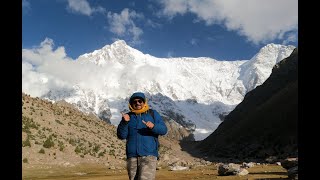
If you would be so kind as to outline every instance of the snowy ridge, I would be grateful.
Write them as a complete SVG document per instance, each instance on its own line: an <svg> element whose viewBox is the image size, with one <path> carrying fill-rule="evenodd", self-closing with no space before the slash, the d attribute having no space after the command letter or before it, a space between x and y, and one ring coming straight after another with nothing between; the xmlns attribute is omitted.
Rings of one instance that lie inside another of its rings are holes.
<svg viewBox="0 0 320 180"><path fill-rule="evenodd" d="M246 93L262 83L270 76L272 68L275 64L289 55L295 47L282 45L270 44L264 47L254 56L249 60L225 61L220 61L215 59L203 57L195 58L184 57L178 58L158 58L150 55L146 55L139 51L128 46L124 41L120 40L113 43L93 52L82 55L74 62L79 68L83 68L86 76L90 76L90 78L84 78L72 84L67 82L60 78L54 78L51 73L41 72L42 73L33 72L32 76L38 78L35 86L23 84L23 92L31 95L49 99L54 101L63 99L70 103L77 105L79 109L87 113L91 112L103 119L117 125L121 119L120 114L121 111L128 111L127 103L130 95L136 91L142 91L146 93L150 106L159 111L162 115L167 116L184 126L194 130L196 140L203 139L213 132L221 122L221 118L233 109L237 104L241 102ZM36 94L34 88L41 87L46 87L53 82L59 81L61 86L41 91ZM23 67L23 72L29 67L26 63Z"/></svg>
<svg viewBox="0 0 320 180"><path fill-rule="evenodd" d="M294 46L288 46L272 44L269 44L264 47L251 59L245 63L240 67L240 77L239 77L243 82L246 88L247 92L253 89L257 86L262 84L270 75L272 70L272 67L277 63L288 56L288 54L290 55L294 48Z"/></svg>

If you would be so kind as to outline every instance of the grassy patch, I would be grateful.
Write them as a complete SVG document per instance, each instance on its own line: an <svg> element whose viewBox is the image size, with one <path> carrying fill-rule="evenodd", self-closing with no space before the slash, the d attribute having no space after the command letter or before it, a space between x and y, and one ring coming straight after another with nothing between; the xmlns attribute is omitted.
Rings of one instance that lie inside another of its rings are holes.
<svg viewBox="0 0 320 180"><path fill-rule="evenodd" d="M74 180L78 179L97 180L127 180L128 178L126 169L117 170L111 170L102 165L92 164L81 164L83 165L72 167L53 167L46 169L37 169L35 165L34 168L23 168L22 175L23 179L25 180L34 179L32 180L43 179L63 179ZM233 179L242 180L267 179L274 179L274 180L287 178L287 173L285 169L280 166L276 165L260 165L247 169L250 173L245 176L218 176L217 168L214 164L209 166L199 167L193 169L181 171L170 171L167 169L161 169L156 171L156 179L160 180L179 180L194 179L207 180L211 179L226 180L235 180Z"/></svg>

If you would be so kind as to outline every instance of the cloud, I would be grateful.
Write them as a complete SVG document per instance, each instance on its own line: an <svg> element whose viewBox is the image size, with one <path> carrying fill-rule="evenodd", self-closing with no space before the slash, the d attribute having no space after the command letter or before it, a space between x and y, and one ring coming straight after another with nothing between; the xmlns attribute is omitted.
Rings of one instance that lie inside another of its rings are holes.
<svg viewBox="0 0 320 180"><path fill-rule="evenodd" d="M66 55L64 47L59 47L55 50L53 50L54 43L52 39L47 38L42 42L41 42L40 46L38 46L32 49L22 49L22 57L23 61L27 62L37 67L44 65L44 63L49 62L64 60L71 60Z"/></svg>
<svg viewBox="0 0 320 180"><path fill-rule="evenodd" d="M68 72L68 68L73 68L71 67L65 67L64 63L65 64L72 63L72 59L66 56L64 47L59 47L54 50L53 48L54 44L52 39L46 38L40 45L31 49L22 49L22 87L24 92L28 92L35 96L40 96L49 91L49 89L54 89L61 86L67 87L69 78L70 74L64 72Z"/></svg>
<svg viewBox="0 0 320 180"><path fill-rule="evenodd" d="M199 44L197 42L198 40L194 38L193 37L190 41L190 44L193 45L193 46Z"/></svg>
<svg viewBox="0 0 320 180"><path fill-rule="evenodd" d="M167 54L167 58L172 58L174 54L174 52L173 51L169 51Z"/></svg>
<svg viewBox="0 0 320 180"><path fill-rule="evenodd" d="M96 12L103 13L107 11L102 7L98 6L99 7L91 7L87 0L68 0L68 7L67 5L68 10L69 10L74 13L77 13L89 16Z"/></svg>
<svg viewBox="0 0 320 180"><path fill-rule="evenodd" d="M160 13L161 14L170 18L172 18L178 14L180 14L182 15L188 12L188 1L182 0L160 0L159 2L164 6Z"/></svg>
<svg viewBox="0 0 320 180"><path fill-rule="evenodd" d="M31 6L29 1L25 0L22 0L22 6L23 14L27 13L31 10Z"/></svg>
<svg viewBox="0 0 320 180"><path fill-rule="evenodd" d="M291 32L293 33L289 33L288 32L287 37L282 43L282 44L286 45L290 43L291 42L297 42L298 38L297 40L297 32Z"/></svg>
<svg viewBox="0 0 320 180"><path fill-rule="evenodd" d="M72 89L72 85L73 86L77 84L84 87L89 88L98 88L101 83L100 77L106 72L100 67L86 62L81 63L67 56L66 52L64 47L59 47L54 50L54 44L52 39L46 38L40 45L31 49L22 49L22 88L23 92L27 92L32 95L40 97L46 93L50 90L60 89ZM93 84L96 86L89 86Z"/></svg>
<svg viewBox="0 0 320 180"><path fill-rule="evenodd" d="M64 46L55 48L53 40L47 37L40 45L30 49L22 49L22 91L35 97L40 97L51 91L60 90L65 90L69 91L74 90L74 86L79 86L85 90L97 91L111 94L115 97L127 96L128 91L137 90L146 85L146 81L152 83L161 73L159 68L149 65L124 66L122 67L117 63L113 63L106 58L106 65L99 66L89 60L91 59L81 57L75 60L67 56ZM143 77L141 77L141 72L143 72Z"/></svg>
<svg viewBox="0 0 320 180"><path fill-rule="evenodd" d="M290 31L297 31L298 19L298 0L284 0L280 1L272 0L266 1L244 0L239 1L233 0L226 1L224 0L204 0L200 1L196 0L159 0L162 7L160 11L161 15L171 19L178 15L183 15L187 13L195 14L198 18L193 21L198 22L203 22L209 26L215 24L223 25L230 31L236 31L237 33L246 37L248 41L257 44L283 38L283 34Z"/></svg>
<svg viewBox="0 0 320 180"><path fill-rule="evenodd" d="M135 20L139 20L144 18L145 17L141 14L134 12L136 11L131 11L125 7L120 14L109 12L107 14L108 21L110 25L110 32L111 32L117 35L126 39L131 39L131 44L137 44L141 43L140 37L143 33L142 29L136 26Z"/></svg>
<svg viewBox="0 0 320 180"><path fill-rule="evenodd" d="M25 8L30 8L30 3L26 0L22 0L22 7Z"/></svg>
<svg viewBox="0 0 320 180"><path fill-rule="evenodd" d="M162 25L153 21L149 19L147 19L146 24L148 26L152 27L153 28L157 28L162 27Z"/></svg>

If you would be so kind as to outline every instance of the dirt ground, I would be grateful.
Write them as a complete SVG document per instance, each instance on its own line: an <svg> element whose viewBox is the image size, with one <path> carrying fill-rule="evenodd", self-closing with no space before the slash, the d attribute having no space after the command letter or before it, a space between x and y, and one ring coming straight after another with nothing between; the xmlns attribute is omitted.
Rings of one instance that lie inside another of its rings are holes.
<svg viewBox="0 0 320 180"><path fill-rule="evenodd" d="M75 167L56 167L43 166L39 166L27 167L22 167L22 180L57 180L61 179L68 180L126 180L128 179L127 172L125 169L108 169L104 167L100 166L87 165L83 165ZM156 175L156 180L207 180L211 179L224 180L263 180L267 179L278 180L288 179L287 171L279 165L269 164L271 165L258 165L247 169L249 172L249 174L244 176L219 176L218 174L217 167L214 165L199 167L193 169L177 171L171 171L168 169L163 169L157 170Z"/></svg>

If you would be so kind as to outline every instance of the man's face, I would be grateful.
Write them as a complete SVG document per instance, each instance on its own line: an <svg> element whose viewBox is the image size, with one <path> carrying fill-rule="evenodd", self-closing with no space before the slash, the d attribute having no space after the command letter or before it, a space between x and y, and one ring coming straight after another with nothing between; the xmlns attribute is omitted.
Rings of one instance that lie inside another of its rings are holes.
<svg viewBox="0 0 320 180"><path fill-rule="evenodd" d="M133 109L138 110L142 109L144 105L144 103L142 99L137 99L139 98L135 99L132 101L132 105Z"/></svg>

